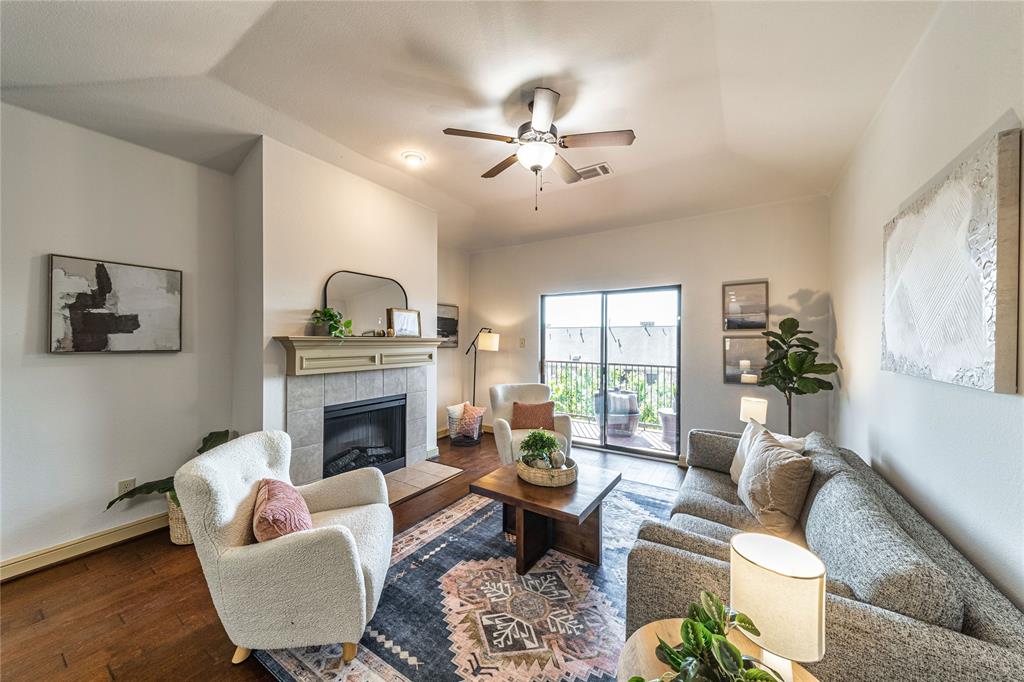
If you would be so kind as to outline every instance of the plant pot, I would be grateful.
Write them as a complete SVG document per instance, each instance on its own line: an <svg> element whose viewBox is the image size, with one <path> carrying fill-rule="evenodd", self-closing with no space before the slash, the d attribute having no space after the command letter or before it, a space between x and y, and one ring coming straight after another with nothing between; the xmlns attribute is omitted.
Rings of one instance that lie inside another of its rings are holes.
<svg viewBox="0 0 1024 682"><path fill-rule="evenodd" d="M170 536L172 543L179 545L189 545L193 544L193 540L187 525L183 511L179 505L175 504L170 495L166 494L168 509L168 516Z"/></svg>
<svg viewBox="0 0 1024 682"><path fill-rule="evenodd" d="M325 324L312 324L312 336L330 336L329 325Z"/></svg>

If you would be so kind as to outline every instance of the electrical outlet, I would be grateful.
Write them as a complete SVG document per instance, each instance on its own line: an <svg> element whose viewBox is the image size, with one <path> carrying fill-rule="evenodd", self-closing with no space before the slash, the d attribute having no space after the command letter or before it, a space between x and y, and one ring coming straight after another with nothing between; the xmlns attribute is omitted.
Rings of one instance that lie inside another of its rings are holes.
<svg viewBox="0 0 1024 682"><path fill-rule="evenodd" d="M521 349L525 349L526 347L526 341L525 337L520 337L519 340L519 348Z"/></svg>
<svg viewBox="0 0 1024 682"><path fill-rule="evenodd" d="M136 487L136 478L129 478L117 482L117 495L119 496Z"/></svg>

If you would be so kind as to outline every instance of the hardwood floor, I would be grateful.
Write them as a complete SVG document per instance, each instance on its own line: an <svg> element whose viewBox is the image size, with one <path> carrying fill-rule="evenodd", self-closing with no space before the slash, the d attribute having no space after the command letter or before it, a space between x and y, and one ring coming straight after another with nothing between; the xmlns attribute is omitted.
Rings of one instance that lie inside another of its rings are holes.
<svg viewBox="0 0 1024 682"><path fill-rule="evenodd" d="M274 680L253 657L236 667L229 662L234 650L217 618L194 549L170 544L165 529L0 585L0 677L4 680ZM471 448L452 448L446 438L439 441L439 462L464 469L463 473L439 486L393 506L396 534L469 493L469 483L497 467L500 462L491 436L486 434L482 445ZM672 463L651 461L621 455L576 449L573 454L577 461L620 471L624 479L670 488L678 487L684 472Z"/></svg>

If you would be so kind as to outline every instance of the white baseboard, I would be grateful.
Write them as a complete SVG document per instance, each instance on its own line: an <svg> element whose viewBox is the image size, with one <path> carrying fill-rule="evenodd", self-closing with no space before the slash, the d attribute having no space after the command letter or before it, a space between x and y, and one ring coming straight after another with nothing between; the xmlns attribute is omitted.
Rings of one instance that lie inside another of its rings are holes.
<svg viewBox="0 0 1024 682"><path fill-rule="evenodd" d="M437 433L437 437L438 439L446 437L449 435L449 429L447 428L441 428L443 429L438 429Z"/></svg>
<svg viewBox="0 0 1024 682"><path fill-rule="evenodd" d="M168 526L168 513L164 512L116 527L0 562L0 582L87 554L98 550Z"/></svg>

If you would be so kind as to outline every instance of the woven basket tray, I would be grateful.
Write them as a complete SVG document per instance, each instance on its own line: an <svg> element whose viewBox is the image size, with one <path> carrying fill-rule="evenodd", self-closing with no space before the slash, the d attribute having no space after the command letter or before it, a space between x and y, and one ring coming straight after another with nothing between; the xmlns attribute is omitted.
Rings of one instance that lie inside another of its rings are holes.
<svg viewBox="0 0 1024 682"><path fill-rule="evenodd" d="M574 460L567 458L565 468L559 469L539 469L526 465L520 460L516 460L517 473L520 478L532 484L547 487L558 487L570 485L576 481L578 473L578 468Z"/></svg>

